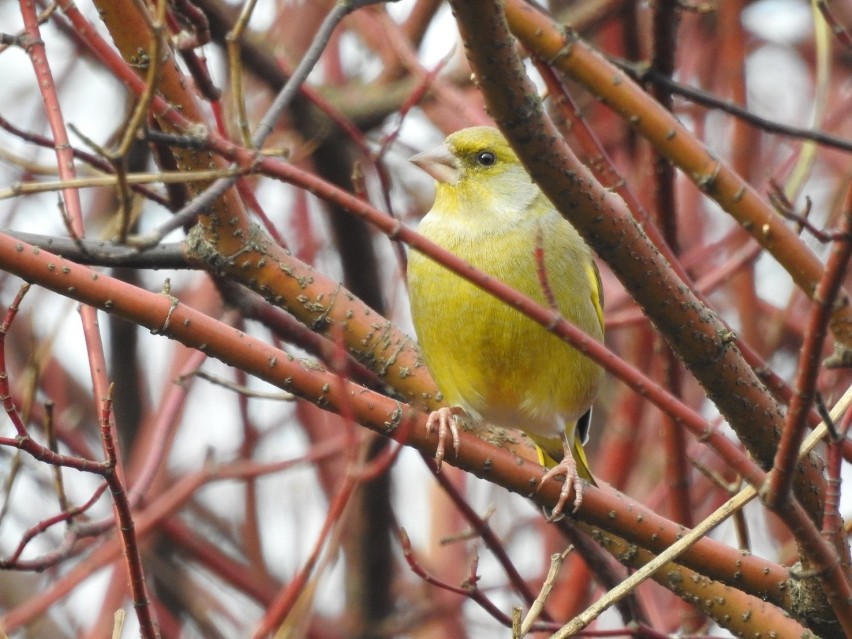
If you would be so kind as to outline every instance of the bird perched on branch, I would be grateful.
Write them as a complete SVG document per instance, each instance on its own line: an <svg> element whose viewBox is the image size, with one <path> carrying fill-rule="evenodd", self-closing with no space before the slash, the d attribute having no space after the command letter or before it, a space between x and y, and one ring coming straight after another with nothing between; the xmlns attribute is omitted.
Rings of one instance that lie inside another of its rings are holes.
<svg viewBox="0 0 852 639"><path fill-rule="evenodd" d="M582 445L589 429L590 409L604 375L601 367L536 322L417 251L412 251L407 271L413 321L426 363L449 406L431 414L427 423L430 430L439 430L438 464L444 456L445 440L451 435L458 450L458 415L462 410L475 419L524 432L537 444L540 461L550 468L541 482L563 473L566 478L553 517L559 516L573 487L575 512L582 502L583 478L594 483ZM417 229L425 237L560 314L600 342L603 338L603 294L599 274L590 250L571 224L565 220L533 181L500 131L490 127L475 127L456 132L435 149L416 155L410 160L436 179L436 201Z"/></svg>

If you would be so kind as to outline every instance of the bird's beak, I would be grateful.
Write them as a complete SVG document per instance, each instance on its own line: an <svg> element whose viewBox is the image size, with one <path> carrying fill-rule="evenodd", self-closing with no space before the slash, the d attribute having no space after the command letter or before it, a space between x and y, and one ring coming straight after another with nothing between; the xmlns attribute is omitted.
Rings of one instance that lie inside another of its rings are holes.
<svg viewBox="0 0 852 639"><path fill-rule="evenodd" d="M410 161L430 175L438 182L453 184L457 183L459 178L460 168L457 158L451 153L445 144L417 154L411 157Z"/></svg>

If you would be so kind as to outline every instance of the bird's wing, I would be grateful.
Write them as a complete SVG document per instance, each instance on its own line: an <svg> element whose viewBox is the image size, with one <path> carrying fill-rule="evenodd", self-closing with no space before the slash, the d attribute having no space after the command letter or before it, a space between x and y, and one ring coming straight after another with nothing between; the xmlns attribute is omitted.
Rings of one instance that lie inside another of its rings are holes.
<svg viewBox="0 0 852 639"><path fill-rule="evenodd" d="M591 285L591 300L596 310L600 324L601 329L604 330L604 314L603 310L604 304L604 293L601 279L598 267L593 258L590 258L589 267L587 267L587 272Z"/></svg>

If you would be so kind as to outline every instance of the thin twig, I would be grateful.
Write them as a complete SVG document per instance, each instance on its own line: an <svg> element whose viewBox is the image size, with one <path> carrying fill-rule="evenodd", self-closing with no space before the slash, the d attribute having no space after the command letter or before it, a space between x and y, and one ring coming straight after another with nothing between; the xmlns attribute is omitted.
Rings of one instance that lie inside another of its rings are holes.
<svg viewBox="0 0 852 639"><path fill-rule="evenodd" d="M823 347L834 308L842 291L842 285L852 254L852 186L848 191L840 224L839 236L828 259L824 273L815 292L797 368L795 391L785 421L765 496L769 508L777 508L789 495L792 488L799 448L807 426L807 418L814 402ZM835 347L835 357L841 361L849 360L849 351L838 343Z"/></svg>
<svg viewBox="0 0 852 639"><path fill-rule="evenodd" d="M266 399L280 401L292 401L296 398L292 393L282 392L267 392L255 390L243 385L232 382L199 369L183 374L176 379L176 383L183 384L190 377L198 377L233 391L243 396L261 399Z"/></svg>
<svg viewBox="0 0 852 639"><path fill-rule="evenodd" d="M535 621L539 617L552 590L557 576L565 559L574 548L570 546L560 553L554 553L551 557L548 573L539 593L522 622L519 636L522 637L526 635Z"/></svg>
<svg viewBox="0 0 852 639"><path fill-rule="evenodd" d="M339 0L324 21L308 50L261 120L251 139L251 148L257 149L261 148L283 113L287 109L319 59L337 25L350 13L357 8L378 2L381 0ZM157 230L139 239L137 244L141 247L157 244L170 232L191 222L199 213L219 199L236 182L236 177L219 178Z"/></svg>
<svg viewBox="0 0 852 639"><path fill-rule="evenodd" d="M142 253L128 246L100 240L75 239L26 233L0 228L0 232L42 249L50 251L79 264L115 267L122 266L131 268L170 269L176 270L196 268L186 257L182 248L182 243L172 243L162 244L151 248Z"/></svg>
<svg viewBox="0 0 852 639"><path fill-rule="evenodd" d="M647 65L636 64L623 60L611 60L637 81L662 85L672 92L704 106L726 112L763 131L795 139L809 140L830 148L834 148L847 152L852 152L852 142L820 131L786 125L758 116L744 108L718 98L701 90L686 86L660 74Z"/></svg>

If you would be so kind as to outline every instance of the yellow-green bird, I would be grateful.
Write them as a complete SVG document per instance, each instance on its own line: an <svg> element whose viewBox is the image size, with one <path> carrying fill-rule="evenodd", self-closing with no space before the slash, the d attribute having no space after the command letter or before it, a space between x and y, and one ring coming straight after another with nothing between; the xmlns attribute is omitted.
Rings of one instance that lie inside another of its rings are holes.
<svg viewBox="0 0 852 639"><path fill-rule="evenodd" d="M445 438L451 434L458 450L457 415L460 409L475 419L506 428L523 430L538 446L542 463L551 468L541 482L562 473L566 478L560 499L552 515L559 516L573 486L575 511L582 502L583 478L594 483L582 446L589 427L590 408L604 376L601 367L537 323L422 254L412 250L407 272L413 322L426 363L450 408L441 409L429 416L428 427L439 431L438 463L443 458ZM493 127L473 127L451 134L442 145L410 159L436 179L435 203L417 229L423 236L544 305L557 307L563 316L599 341L604 338L603 295L599 274L590 250L571 224L563 218L531 178L502 134Z"/></svg>

